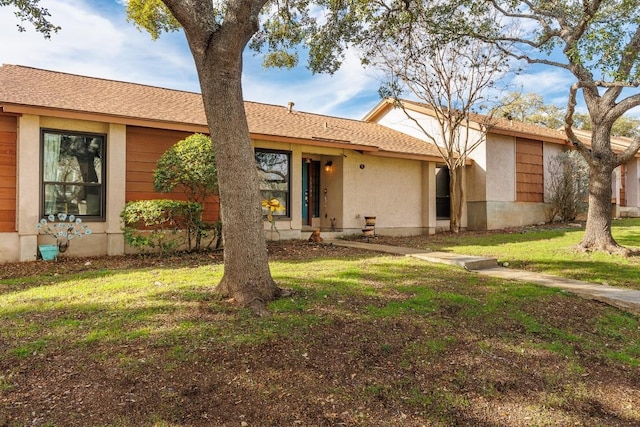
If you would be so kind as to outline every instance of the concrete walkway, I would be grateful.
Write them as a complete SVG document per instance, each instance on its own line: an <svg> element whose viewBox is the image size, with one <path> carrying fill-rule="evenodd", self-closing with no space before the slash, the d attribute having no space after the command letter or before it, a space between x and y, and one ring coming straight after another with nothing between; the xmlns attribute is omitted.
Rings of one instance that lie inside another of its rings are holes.
<svg viewBox="0 0 640 427"><path fill-rule="evenodd" d="M418 249L377 244L360 241L328 240L327 243L339 246L363 249L379 252L409 256L432 262L453 265L484 275L495 277L507 280L517 280L549 287L559 288L577 295L583 298L602 302L635 314L640 315L640 291L595 284L545 274L507 268L498 266L497 259L462 255L445 252L427 252Z"/></svg>

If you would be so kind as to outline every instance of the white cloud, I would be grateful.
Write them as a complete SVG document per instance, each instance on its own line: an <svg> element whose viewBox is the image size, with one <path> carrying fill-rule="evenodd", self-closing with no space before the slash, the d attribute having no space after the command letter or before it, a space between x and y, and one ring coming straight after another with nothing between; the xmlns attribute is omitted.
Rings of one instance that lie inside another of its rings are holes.
<svg viewBox="0 0 640 427"><path fill-rule="evenodd" d="M0 6L0 40L11 40L0 47L0 62L15 64L85 75L184 89L198 90L193 61L181 34L167 35L156 42L152 41L148 34L139 32L134 26L126 21L123 7L114 2L108 9L96 10L96 3L79 0L42 1L51 14L51 21L63 28L48 41L27 24L27 32L19 33L16 27L17 19L10 8Z"/></svg>
<svg viewBox="0 0 640 427"><path fill-rule="evenodd" d="M560 69L535 67L530 70L516 76L512 79L511 84L516 90L521 90L525 93L536 93L543 96L547 103L553 102L555 104L566 103L569 89L576 79L567 72ZM558 103L559 99L563 102Z"/></svg>
<svg viewBox="0 0 640 427"><path fill-rule="evenodd" d="M290 101L294 101L296 109L314 113L353 118L360 118L378 102L378 96L377 92L378 82L370 73L363 69L356 54L349 53L342 67L333 75L322 74L314 75L302 65L291 70L263 69L260 64L260 58L248 53L245 57L245 68L246 72L243 78L244 97L248 100L279 105L285 105ZM302 62L307 58L301 58Z"/></svg>

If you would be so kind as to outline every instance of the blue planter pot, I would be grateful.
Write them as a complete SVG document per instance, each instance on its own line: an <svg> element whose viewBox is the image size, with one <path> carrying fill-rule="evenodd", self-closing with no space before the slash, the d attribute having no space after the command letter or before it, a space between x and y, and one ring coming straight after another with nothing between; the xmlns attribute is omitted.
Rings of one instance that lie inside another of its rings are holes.
<svg viewBox="0 0 640 427"><path fill-rule="evenodd" d="M56 260L58 255L58 246L56 245L39 245L39 249L42 259L48 261L52 260Z"/></svg>

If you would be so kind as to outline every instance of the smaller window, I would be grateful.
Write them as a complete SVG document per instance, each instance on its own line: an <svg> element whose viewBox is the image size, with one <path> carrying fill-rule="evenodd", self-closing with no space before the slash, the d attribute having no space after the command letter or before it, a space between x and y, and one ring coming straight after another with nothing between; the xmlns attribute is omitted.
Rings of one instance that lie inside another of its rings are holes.
<svg viewBox="0 0 640 427"><path fill-rule="evenodd" d="M42 174L43 178L42 203L42 215L65 213L91 218L104 218L105 193L103 184L105 174L104 165L105 135L65 132L49 130L42 130Z"/></svg>
<svg viewBox="0 0 640 427"><path fill-rule="evenodd" d="M290 191L290 153L286 152L270 151L256 149L255 154L256 163L259 175L261 195L264 200L268 200L277 199L281 208L272 212L273 217L290 217L289 197ZM269 214L269 208L263 207L263 212L265 215Z"/></svg>
<svg viewBox="0 0 640 427"><path fill-rule="evenodd" d="M450 219L450 176L448 167L444 166L436 167L436 215L437 219Z"/></svg>

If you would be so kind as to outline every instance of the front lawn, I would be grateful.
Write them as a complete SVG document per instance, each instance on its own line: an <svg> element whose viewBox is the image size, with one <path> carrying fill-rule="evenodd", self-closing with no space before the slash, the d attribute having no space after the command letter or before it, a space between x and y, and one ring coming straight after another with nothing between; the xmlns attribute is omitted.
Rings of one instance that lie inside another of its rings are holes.
<svg viewBox="0 0 640 427"><path fill-rule="evenodd" d="M605 305L546 288L478 276L452 267L433 265L416 259L355 253L348 249L309 244L277 242L272 270L278 285L296 290L295 295L270 304L271 318L258 318L229 301L218 300L210 291L223 272L220 264L209 257L159 260L146 268L129 269L125 258L111 266L104 260L75 265L65 273L65 259L56 265L55 272L40 270L35 276L0 280L0 426L404 426L566 426L634 426L640 424L640 336L639 318Z"/></svg>

